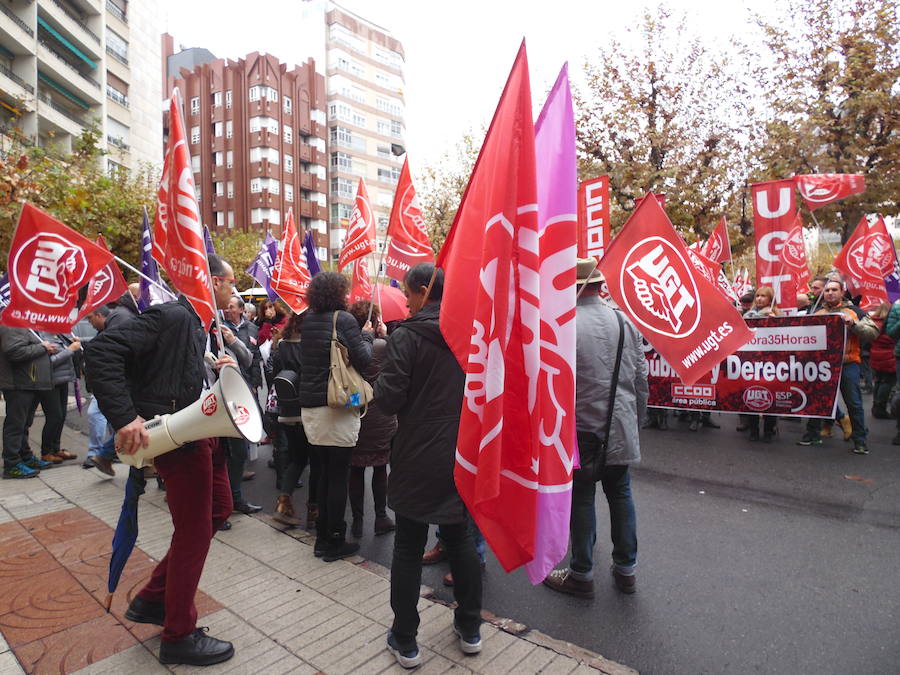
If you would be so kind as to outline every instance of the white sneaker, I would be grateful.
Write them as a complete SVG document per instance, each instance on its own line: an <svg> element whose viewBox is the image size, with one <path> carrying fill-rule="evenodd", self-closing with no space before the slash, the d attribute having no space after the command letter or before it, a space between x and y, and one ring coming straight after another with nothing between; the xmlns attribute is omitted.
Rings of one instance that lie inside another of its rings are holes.
<svg viewBox="0 0 900 675"><path fill-rule="evenodd" d="M464 635L454 622L453 628L454 632L460 637L460 647L462 652L468 655L472 655L480 653L482 649L482 643L480 635L480 630L471 635Z"/></svg>
<svg viewBox="0 0 900 675"><path fill-rule="evenodd" d="M392 633L389 631L387 639L387 648L394 656L397 661L403 668L410 669L417 667L421 664L421 655L417 645L413 650L401 651Z"/></svg>

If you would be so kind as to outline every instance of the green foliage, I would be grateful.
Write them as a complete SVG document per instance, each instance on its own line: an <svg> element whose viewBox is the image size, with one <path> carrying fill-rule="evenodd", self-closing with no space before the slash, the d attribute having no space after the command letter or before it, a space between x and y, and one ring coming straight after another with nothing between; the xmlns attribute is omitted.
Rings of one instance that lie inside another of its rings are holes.
<svg viewBox="0 0 900 675"><path fill-rule="evenodd" d="M155 206L155 190L158 178L149 166L132 173L119 171L107 176L103 169L104 150L99 147L100 129L95 123L73 141L71 153L61 154L51 149L33 146L13 129L0 130L3 134L3 150L0 154L0 251L8 252L22 203L27 201L46 211L64 223L93 240L101 233L112 251L135 266L139 263L143 208Z"/></svg>
<svg viewBox="0 0 900 675"><path fill-rule="evenodd" d="M238 290L257 286L258 282L245 272L246 269L257 255L262 245L263 239L258 232L237 232L224 236L210 235L216 252L231 264L234 270Z"/></svg>

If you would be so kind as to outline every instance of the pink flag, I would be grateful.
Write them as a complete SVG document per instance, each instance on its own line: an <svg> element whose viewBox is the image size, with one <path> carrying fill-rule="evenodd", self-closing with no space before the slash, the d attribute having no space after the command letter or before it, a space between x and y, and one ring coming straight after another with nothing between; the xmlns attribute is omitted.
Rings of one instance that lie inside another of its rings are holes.
<svg viewBox="0 0 900 675"><path fill-rule="evenodd" d="M565 555L568 546L573 460L576 445L574 412L575 400L575 288L578 229L577 218L577 174L574 118L566 63L562 68L535 126L535 142L538 200L539 279L529 278L528 288L539 300L537 306L540 319L540 368L537 374L537 394L534 414L540 426L538 486L535 531L534 559L525 566L532 584L540 583Z"/></svg>

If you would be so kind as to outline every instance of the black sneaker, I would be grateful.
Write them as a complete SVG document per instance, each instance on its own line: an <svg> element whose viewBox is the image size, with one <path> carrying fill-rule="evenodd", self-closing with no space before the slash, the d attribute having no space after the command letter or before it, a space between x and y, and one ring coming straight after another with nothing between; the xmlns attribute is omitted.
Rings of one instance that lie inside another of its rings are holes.
<svg viewBox="0 0 900 675"><path fill-rule="evenodd" d="M203 666L221 663L233 657L235 651L232 643L207 636L208 628L197 628L190 635L178 642L162 642L160 647L159 660L160 664L181 664Z"/></svg>
<svg viewBox="0 0 900 675"><path fill-rule="evenodd" d="M239 502L235 502L233 506L233 511L249 515L257 513L263 510L261 506L252 504L245 501L241 501Z"/></svg>
<svg viewBox="0 0 900 675"><path fill-rule="evenodd" d="M810 434L804 434L802 438L796 442L797 445L804 446L820 446L823 442L821 436L814 436Z"/></svg>
<svg viewBox="0 0 900 675"><path fill-rule="evenodd" d="M342 541L340 543L329 545L321 559L326 562L331 562L354 555L358 552L360 547L358 543Z"/></svg>
<svg viewBox="0 0 900 675"><path fill-rule="evenodd" d="M147 601L136 595L131 602L124 615L127 620L137 623L153 624L163 627L165 619L165 607L164 603L156 603Z"/></svg>
<svg viewBox="0 0 900 675"><path fill-rule="evenodd" d="M387 648L392 653L399 664L404 668L409 669L418 667L421 663L421 656L417 645L410 649L402 650L394 637L392 632L389 632L387 639Z"/></svg>

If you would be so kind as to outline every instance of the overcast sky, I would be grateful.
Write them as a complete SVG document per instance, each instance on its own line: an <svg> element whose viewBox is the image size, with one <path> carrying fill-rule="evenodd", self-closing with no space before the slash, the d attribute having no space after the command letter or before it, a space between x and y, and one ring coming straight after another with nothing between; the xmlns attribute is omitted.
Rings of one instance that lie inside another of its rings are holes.
<svg viewBox="0 0 900 675"><path fill-rule="evenodd" d="M563 62L568 60L574 78L587 58L598 52L611 34L624 39L623 29L636 23L643 12L643 3L555 0L550 2L473 0L438 2L399 0L345 0L339 4L388 30L403 43L405 52L407 148L413 167L433 162L471 128L478 131L490 121L522 36L526 37L534 102L538 111ZM301 0L190 0L162 0L167 10L166 30L174 36L176 46L206 47L219 57L237 58L254 51L268 52L287 62L303 61L307 55L294 32ZM704 0L669 0L670 8L687 13L692 30L711 39L746 34L750 6L757 11L769 9L774 0L727 0L715 3Z"/></svg>

